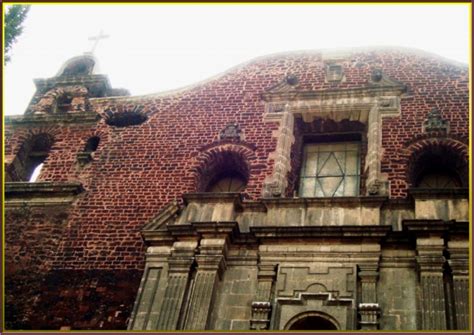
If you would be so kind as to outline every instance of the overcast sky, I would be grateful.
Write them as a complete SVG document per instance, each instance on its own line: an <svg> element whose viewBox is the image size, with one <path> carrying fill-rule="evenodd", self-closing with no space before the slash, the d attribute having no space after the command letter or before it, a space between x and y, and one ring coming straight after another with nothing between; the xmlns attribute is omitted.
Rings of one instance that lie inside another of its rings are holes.
<svg viewBox="0 0 474 335"><path fill-rule="evenodd" d="M155 93L190 85L220 73L232 67L256 57L277 52L373 46L397 46L418 48L467 64L470 57L469 42L469 4L449 4L405 5L383 4L376 5L280 4L241 5L229 4L214 5L126 4L101 5L85 4L34 4L31 9L25 22L24 33L13 47L12 60L5 68L4 111L6 115L23 114L35 90L33 79L53 77L66 60L91 50L92 42L87 39L103 30L110 37L101 41L95 51L102 74L108 75L114 88L127 88L133 95Z"/></svg>

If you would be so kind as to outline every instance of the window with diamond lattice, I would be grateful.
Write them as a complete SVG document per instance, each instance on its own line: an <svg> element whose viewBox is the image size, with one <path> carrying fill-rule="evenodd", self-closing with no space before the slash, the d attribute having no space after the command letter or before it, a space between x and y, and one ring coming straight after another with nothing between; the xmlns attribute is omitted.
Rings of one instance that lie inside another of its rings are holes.
<svg viewBox="0 0 474 335"><path fill-rule="evenodd" d="M304 150L304 154L300 180L299 193L300 197L330 197L357 196L359 193L360 167L359 160L359 143L315 143L305 145Z"/></svg>

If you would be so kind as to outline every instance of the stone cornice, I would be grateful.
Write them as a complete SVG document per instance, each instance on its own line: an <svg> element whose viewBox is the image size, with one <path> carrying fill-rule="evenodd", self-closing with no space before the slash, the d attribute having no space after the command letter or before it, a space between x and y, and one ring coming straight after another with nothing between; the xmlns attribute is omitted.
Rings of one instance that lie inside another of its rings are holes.
<svg viewBox="0 0 474 335"><path fill-rule="evenodd" d="M262 94L262 99L267 102L291 101L296 100L328 100L348 98L353 98L374 97L387 95L388 96L399 96L406 90L406 86L401 84L392 84L394 85L376 86L371 86L342 89L335 89L312 91L302 91L280 92L267 92Z"/></svg>
<svg viewBox="0 0 474 335"><path fill-rule="evenodd" d="M7 182L5 185L5 204L8 206L14 206L20 204L54 205L59 204L66 204L72 202L77 194L81 193L84 190L81 183L77 182L37 182L33 183L27 182Z"/></svg>
<svg viewBox="0 0 474 335"><path fill-rule="evenodd" d="M368 206L380 207L384 202L388 200L388 197L384 196L361 196L359 197L336 197L328 198L329 197L314 198L265 198L259 201L267 207L269 206L292 205L300 206L302 205L306 206L313 205L329 206L354 207L363 205ZM246 205L246 202L243 203Z"/></svg>
<svg viewBox="0 0 474 335"><path fill-rule="evenodd" d="M25 115L5 116L5 125L15 126L18 125L24 126L26 125L47 124L70 123L96 123L100 119L100 115L93 112L68 112L70 113L58 114L31 114Z"/></svg>
<svg viewBox="0 0 474 335"><path fill-rule="evenodd" d="M61 85L77 85L81 84L86 86L100 83L104 85L108 91L111 87L109 80L106 75L87 75L85 76L60 76L44 79L34 79L34 82L38 90L47 88L46 89Z"/></svg>
<svg viewBox="0 0 474 335"><path fill-rule="evenodd" d="M420 220L404 220L402 224L404 230L413 233L417 236L429 236L435 234L442 235L445 233L449 232L450 234L454 234L458 233L463 235L468 234L469 228L469 222L465 221L457 221L453 220L449 221L437 220L429 220L424 219Z"/></svg>
<svg viewBox="0 0 474 335"><path fill-rule="evenodd" d="M371 226L293 226L272 226L250 227L250 232L254 234L257 238L307 238L337 237L342 238L348 237L349 238L374 238L379 239L385 237L392 230L391 226L375 226L371 225Z"/></svg>

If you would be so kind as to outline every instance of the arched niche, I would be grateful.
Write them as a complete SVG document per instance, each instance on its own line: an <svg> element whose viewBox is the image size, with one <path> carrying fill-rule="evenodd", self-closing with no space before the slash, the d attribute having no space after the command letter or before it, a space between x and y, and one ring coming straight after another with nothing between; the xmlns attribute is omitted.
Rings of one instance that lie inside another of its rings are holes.
<svg viewBox="0 0 474 335"><path fill-rule="evenodd" d="M214 147L202 153L198 159L199 161L197 169L195 170L196 192L243 192L251 176L249 160L254 153L244 146L229 144L225 144Z"/></svg>
<svg viewBox="0 0 474 335"><path fill-rule="evenodd" d="M416 188L423 188L440 189L464 187L468 187L468 164L466 146L460 142L449 139L425 139L410 146L411 152L408 164L407 178L410 186Z"/></svg>

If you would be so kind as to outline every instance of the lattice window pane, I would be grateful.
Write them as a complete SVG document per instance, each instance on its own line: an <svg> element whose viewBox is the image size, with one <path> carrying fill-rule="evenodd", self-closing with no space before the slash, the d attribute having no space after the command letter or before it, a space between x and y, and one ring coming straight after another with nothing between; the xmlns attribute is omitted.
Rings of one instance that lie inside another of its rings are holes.
<svg viewBox="0 0 474 335"><path fill-rule="evenodd" d="M305 146L301 175L300 186L300 197L329 197L352 196L357 196L359 192L359 181L360 175L359 168L359 144L355 143L326 143L322 144L309 144Z"/></svg>

